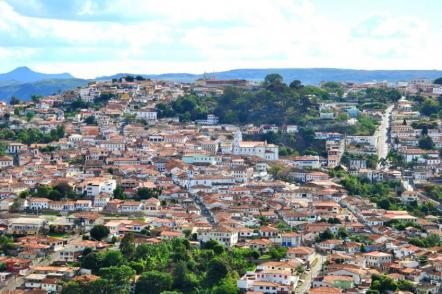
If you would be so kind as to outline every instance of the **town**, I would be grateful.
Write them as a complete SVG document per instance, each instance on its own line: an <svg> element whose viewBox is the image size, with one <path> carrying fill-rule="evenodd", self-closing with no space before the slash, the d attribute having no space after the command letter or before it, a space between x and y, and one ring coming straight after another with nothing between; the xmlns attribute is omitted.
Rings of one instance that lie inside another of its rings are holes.
<svg viewBox="0 0 442 294"><path fill-rule="evenodd" d="M261 82L236 79L224 80L208 75L194 82L155 80L130 75L105 81L90 81L87 86L47 96L33 96L29 102L16 97L0 105L0 285L2 293L272 293L414 293L433 294L442 292L442 188L441 184L442 112L442 79L360 83L324 82L318 86L304 85L299 81L284 81L279 74L270 74Z"/></svg>

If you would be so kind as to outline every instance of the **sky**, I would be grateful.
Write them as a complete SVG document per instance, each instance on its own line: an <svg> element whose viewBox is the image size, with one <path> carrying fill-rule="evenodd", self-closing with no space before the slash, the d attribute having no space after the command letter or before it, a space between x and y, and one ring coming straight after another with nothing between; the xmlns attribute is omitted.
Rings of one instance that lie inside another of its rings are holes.
<svg viewBox="0 0 442 294"><path fill-rule="evenodd" d="M34 70L50 73L68 72L77 77L87 78L118 73L165 73L178 72L199 73L242 68L287 68L324 67L362 69L442 69L442 18L439 13L442 9L442 0L224 0L31 0L0 0L0 72L7 72L19 66L27 66Z"/></svg>

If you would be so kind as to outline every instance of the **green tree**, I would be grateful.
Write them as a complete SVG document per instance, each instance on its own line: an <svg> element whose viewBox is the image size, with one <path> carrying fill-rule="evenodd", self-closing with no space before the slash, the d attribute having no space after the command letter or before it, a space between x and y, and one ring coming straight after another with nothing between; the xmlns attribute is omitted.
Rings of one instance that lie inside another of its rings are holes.
<svg viewBox="0 0 442 294"><path fill-rule="evenodd" d="M130 288L130 284L131 280L135 277L135 271L131 267L124 265L114 266L102 268L99 270L98 275L107 280L114 285L114 287L119 293L122 292L128 293Z"/></svg>
<svg viewBox="0 0 442 294"><path fill-rule="evenodd" d="M118 185L114 191L113 190L113 194L114 198L123 200L127 198L123 188L122 187Z"/></svg>
<svg viewBox="0 0 442 294"><path fill-rule="evenodd" d="M370 288L370 290L376 290L380 292L378 293L387 293L391 291L393 292L398 290L398 286L397 282L390 278L386 276L382 275L373 275L372 278L372 282Z"/></svg>
<svg viewBox="0 0 442 294"><path fill-rule="evenodd" d="M108 250L106 251L102 253L101 252L102 256L100 267L109 267L122 265L124 262L124 258L121 252L120 251L112 250Z"/></svg>
<svg viewBox="0 0 442 294"><path fill-rule="evenodd" d="M442 77L440 77L436 79L432 82L435 84L437 84L442 85Z"/></svg>
<svg viewBox="0 0 442 294"><path fill-rule="evenodd" d="M21 100L15 96L12 96L10 102L11 105L16 105L21 104Z"/></svg>
<svg viewBox="0 0 442 294"><path fill-rule="evenodd" d="M81 257L80 262L82 268L90 269L93 272L97 272L100 267L102 256L95 252L90 252L92 253L85 254Z"/></svg>
<svg viewBox="0 0 442 294"><path fill-rule="evenodd" d="M63 285L61 294L76 294L83 293L84 289L82 288L78 282L73 281L69 281L69 282Z"/></svg>
<svg viewBox="0 0 442 294"><path fill-rule="evenodd" d="M226 278L227 279L223 279L219 284L214 287L211 293L214 294L237 294L239 293L239 289L237 287L236 282L234 279Z"/></svg>
<svg viewBox="0 0 442 294"><path fill-rule="evenodd" d="M218 283L227 276L227 275L229 271L227 266L223 260L219 258L214 258L209 262L208 269L205 282L210 286L212 286Z"/></svg>
<svg viewBox="0 0 442 294"><path fill-rule="evenodd" d="M186 263L182 261L178 261L180 262L176 263L172 274L173 278L173 288L181 291L184 293L193 293L197 287L198 286L196 278L192 273L189 273Z"/></svg>
<svg viewBox="0 0 442 294"><path fill-rule="evenodd" d="M96 240L100 241L104 238L108 236L110 232L109 230L106 226L102 225L96 225L91 229L90 233L91 237Z"/></svg>
<svg viewBox="0 0 442 294"><path fill-rule="evenodd" d="M150 272L145 272L141 275L136 284L135 291L136 294L159 294L165 291L171 290L172 284L172 278L171 274L157 271L148 271Z"/></svg>
<svg viewBox="0 0 442 294"><path fill-rule="evenodd" d="M129 233L126 233L121 241L120 246L120 250L126 259L131 260L135 253L134 234L131 232L127 232Z"/></svg>
<svg viewBox="0 0 442 294"><path fill-rule="evenodd" d="M432 138L427 135L424 135L423 137L422 135L418 142L420 148L430 150L428 149L433 149L434 147L435 146L433 141Z"/></svg>
<svg viewBox="0 0 442 294"><path fill-rule="evenodd" d="M333 233L329 230L331 229L327 229L323 232L319 233L319 236L318 241L321 242L326 240L333 239L334 237Z"/></svg>
<svg viewBox="0 0 442 294"><path fill-rule="evenodd" d="M87 125L97 125L96 117L93 115L89 115L91 116L86 117L84 121Z"/></svg>
<svg viewBox="0 0 442 294"><path fill-rule="evenodd" d="M161 194L162 191L161 188L151 188L143 187L138 189L136 194L137 196L137 198L141 199L158 198Z"/></svg>

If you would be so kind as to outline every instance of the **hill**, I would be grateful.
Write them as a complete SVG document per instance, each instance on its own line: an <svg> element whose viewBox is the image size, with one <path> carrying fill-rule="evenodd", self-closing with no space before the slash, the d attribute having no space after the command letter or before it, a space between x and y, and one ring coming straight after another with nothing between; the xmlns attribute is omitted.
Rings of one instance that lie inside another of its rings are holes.
<svg viewBox="0 0 442 294"><path fill-rule="evenodd" d="M71 78L69 79L56 79L42 80L34 82L24 83L19 83L15 82L3 84L0 81L0 100L5 101L9 101L12 96L15 96L19 98L24 100L28 100L33 95L39 95L44 96L49 95L60 92L66 90L87 85L88 81L80 79Z"/></svg>
<svg viewBox="0 0 442 294"><path fill-rule="evenodd" d="M27 82L34 82L42 80L63 79L73 79L74 77L68 73L54 74L48 74L44 73L36 72L32 70L27 67L19 67L7 73L0 74L0 81L15 81L24 83Z"/></svg>
<svg viewBox="0 0 442 294"><path fill-rule="evenodd" d="M301 80L303 84L309 84L316 85L323 81L342 81L357 82L382 81L384 80L392 82L397 81L405 81L417 78L434 79L442 76L442 71L438 70L361 70L347 69L325 68L271 68L267 69L236 69L227 71L215 72L216 79L244 79L256 81L260 81L264 80L265 76L271 73L277 73L283 76L284 80L288 82L296 79ZM185 82L190 82L203 77L203 74L176 73L156 74L130 74L135 76L140 75L146 78L178 81ZM97 77L98 80L109 80L113 78L120 78L129 74L120 73L112 76L101 77Z"/></svg>

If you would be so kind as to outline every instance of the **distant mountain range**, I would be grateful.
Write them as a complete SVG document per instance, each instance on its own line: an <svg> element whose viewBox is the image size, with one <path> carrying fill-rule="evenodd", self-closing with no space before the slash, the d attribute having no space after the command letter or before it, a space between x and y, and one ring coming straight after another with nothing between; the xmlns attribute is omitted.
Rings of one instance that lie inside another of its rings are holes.
<svg viewBox="0 0 442 294"><path fill-rule="evenodd" d="M75 78L71 74L67 73L55 74L49 74L41 73L33 71L27 67L19 67L7 73L0 74L0 81L5 81L28 82L34 82L43 80L62 79L70 79Z"/></svg>
<svg viewBox="0 0 442 294"><path fill-rule="evenodd" d="M217 79L244 79L256 81L264 80L265 76L271 73L277 73L281 75L287 83L296 79L301 81L305 84L312 84L316 85L323 81L345 81L354 82L385 81L406 81L417 78L430 79L434 79L442 76L442 71L438 70L360 70L346 69L324 68L271 68L267 69L237 69L226 71L217 72L213 73ZM175 73L157 74L159 75L147 74L135 74L121 73L111 76L101 77L97 77L97 80L109 80L113 78L118 78L130 75L136 76L137 75L152 79L171 80L185 82L191 82L204 76L203 74ZM207 75L211 77L212 73Z"/></svg>
<svg viewBox="0 0 442 294"><path fill-rule="evenodd" d="M33 95L40 95L45 96L60 92L65 90L87 85L88 81L86 80L74 78L71 74L67 73L55 74L49 74L36 72L26 67L19 67L7 73L0 74L0 100L5 101L9 101L12 96L15 96L23 100L28 100Z"/></svg>
<svg viewBox="0 0 442 294"><path fill-rule="evenodd" d="M442 71L438 70L361 70L326 68L270 68L268 69L237 69L213 73L217 79L245 79L255 81L263 80L265 76L271 73L277 73L283 76L285 82L290 82L295 79L300 80L305 84L312 84L316 85L323 81L346 81L357 82L380 81L406 81L417 78L430 79L435 79L442 76ZM9 101L12 96L27 100L33 95L49 95L70 89L87 85L90 80L74 78L70 73L50 74L36 72L26 67L19 67L8 73L0 74L0 100ZM182 82L192 82L205 76L202 74L176 73L156 74L144 74L120 73L115 75L97 77L96 80L110 80L114 78L120 78L129 75L135 76L139 75L146 78Z"/></svg>

